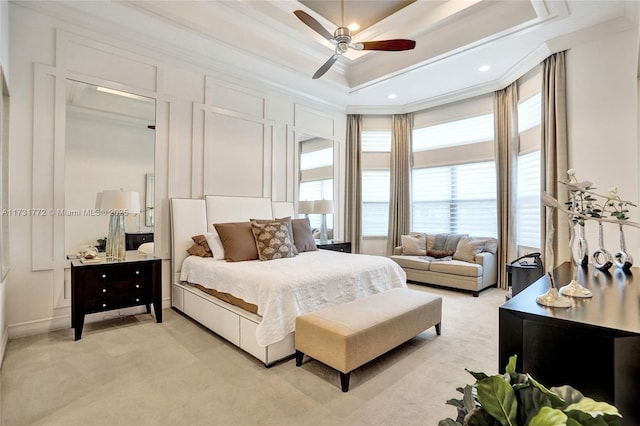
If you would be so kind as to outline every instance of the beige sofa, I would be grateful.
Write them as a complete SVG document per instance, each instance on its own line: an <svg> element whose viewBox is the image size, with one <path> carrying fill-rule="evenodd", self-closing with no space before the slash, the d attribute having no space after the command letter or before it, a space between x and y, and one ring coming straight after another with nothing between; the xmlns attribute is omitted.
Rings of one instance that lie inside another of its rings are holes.
<svg viewBox="0 0 640 426"><path fill-rule="evenodd" d="M396 247L391 258L403 268L407 275L407 280L411 282L447 287L471 292L476 298L481 290L495 285L497 281L497 262L496 258L497 242L495 238L472 237L458 234L434 234L413 233L402 237L404 245ZM422 247L421 234L424 238L425 243Z"/></svg>

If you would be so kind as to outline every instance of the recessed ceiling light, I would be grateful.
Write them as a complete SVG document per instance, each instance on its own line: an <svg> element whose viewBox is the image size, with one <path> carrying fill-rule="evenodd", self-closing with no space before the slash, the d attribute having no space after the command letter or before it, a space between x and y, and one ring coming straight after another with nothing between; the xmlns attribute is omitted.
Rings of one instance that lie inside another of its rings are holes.
<svg viewBox="0 0 640 426"><path fill-rule="evenodd" d="M485 64L485 65L480 66L478 69L478 71L484 72L490 70L491 68L490 66Z"/></svg>
<svg viewBox="0 0 640 426"><path fill-rule="evenodd" d="M358 31L360 29L360 25L359 24L354 22L349 24L348 27L350 31Z"/></svg>
<svg viewBox="0 0 640 426"><path fill-rule="evenodd" d="M397 97L397 95L393 93L392 93L388 95L388 99L396 99Z"/></svg>

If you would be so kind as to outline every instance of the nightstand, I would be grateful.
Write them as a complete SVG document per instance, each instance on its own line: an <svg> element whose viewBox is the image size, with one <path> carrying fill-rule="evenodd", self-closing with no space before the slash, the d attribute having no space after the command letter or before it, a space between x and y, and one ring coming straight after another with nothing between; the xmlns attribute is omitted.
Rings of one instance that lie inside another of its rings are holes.
<svg viewBox="0 0 640 426"><path fill-rule="evenodd" d="M346 242L334 241L330 240L326 243L322 243L316 242L317 249L322 249L336 251L340 252L351 253L351 242Z"/></svg>
<svg viewBox="0 0 640 426"><path fill-rule="evenodd" d="M127 252L125 261L108 261L102 257L99 263L82 263L80 259L71 259L71 326L74 330L74 340L80 340L82 333L85 315L100 312L141 305L145 305L147 313L151 313L150 304L153 303L156 322L162 323L161 266L160 258L135 252Z"/></svg>
<svg viewBox="0 0 640 426"><path fill-rule="evenodd" d="M154 241L154 233L153 232L149 233L125 233L125 242L126 250L137 250L141 244Z"/></svg>

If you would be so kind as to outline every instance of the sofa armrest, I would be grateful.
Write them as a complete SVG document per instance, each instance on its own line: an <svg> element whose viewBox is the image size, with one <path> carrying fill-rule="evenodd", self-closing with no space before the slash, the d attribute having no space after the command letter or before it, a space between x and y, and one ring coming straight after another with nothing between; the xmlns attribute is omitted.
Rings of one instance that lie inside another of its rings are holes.
<svg viewBox="0 0 640 426"><path fill-rule="evenodd" d="M475 263L481 265L483 269L483 286L489 286L495 284L497 281L497 257L495 254L488 252L481 252L475 256Z"/></svg>
<svg viewBox="0 0 640 426"><path fill-rule="evenodd" d="M398 246L394 248L393 253L395 255L402 255L402 246Z"/></svg>

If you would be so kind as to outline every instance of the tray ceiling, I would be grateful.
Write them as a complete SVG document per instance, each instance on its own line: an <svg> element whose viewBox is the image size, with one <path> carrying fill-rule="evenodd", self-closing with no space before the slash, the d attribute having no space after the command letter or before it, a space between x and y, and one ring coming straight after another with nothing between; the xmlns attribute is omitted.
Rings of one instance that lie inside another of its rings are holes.
<svg viewBox="0 0 640 426"><path fill-rule="evenodd" d="M340 1L285 0L173 1L135 1L65 2L20 2L20 4L70 19L93 30L102 29L126 40L136 36L135 40L202 64L238 79L257 81L353 112L406 112L500 89L535 66L551 53L569 48L593 37L637 27L637 3L621 1L539 0L453 0L383 1L345 0L345 21L350 14L358 15L362 27L353 37L353 42L405 38L416 40L416 49L400 52L356 51L351 49L320 79L312 81L311 76L334 52L334 46L294 16L293 10L301 9L314 17L331 33L340 23ZM483 73L477 70L486 64L491 68ZM393 92L395 99L387 98Z"/></svg>

